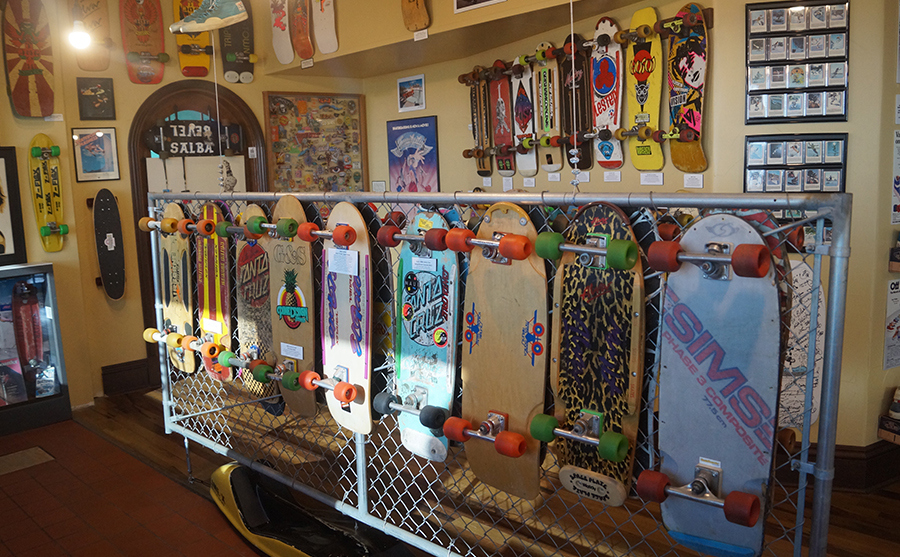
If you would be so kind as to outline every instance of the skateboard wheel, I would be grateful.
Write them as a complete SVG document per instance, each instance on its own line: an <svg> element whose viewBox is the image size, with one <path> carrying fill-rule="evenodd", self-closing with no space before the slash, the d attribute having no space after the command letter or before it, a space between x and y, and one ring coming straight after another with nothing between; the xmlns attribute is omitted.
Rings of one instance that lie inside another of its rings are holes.
<svg viewBox="0 0 900 557"><path fill-rule="evenodd" d="M187 227L194 224L194 221L190 219L183 219L178 222L177 228L180 233L184 235L189 235L191 232Z"/></svg>
<svg viewBox="0 0 900 557"><path fill-rule="evenodd" d="M654 22L653 27L654 32L658 34L662 38L666 38L664 34L664 30L665 30L663 21L658 21Z"/></svg>
<svg viewBox="0 0 900 557"><path fill-rule="evenodd" d="M291 372L286 372L283 374L281 383L284 388L290 391L295 391L299 390L302 386L299 380L300 373L293 371Z"/></svg>
<svg viewBox="0 0 900 557"><path fill-rule="evenodd" d="M182 338L181 348L187 352L192 352L193 350L190 345L198 340L196 336L187 335Z"/></svg>
<svg viewBox="0 0 900 557"><path fill-rule="evenodd" d="M243 234L246 240L257 240L264 236L264 233L255 233L250 230L247 225L243 225Z"/></svg>
<svg viewBox="0 0 900 557"><path fill-rule="evenodd" d="M636 34L639 38L646 38L653 34L653 29L650 25L641 25L635 30Z"/></svg>
<svg viewBox="0 0 900 557"><path fill-rule="evenodd" d="M274 369L270 366L264 363L250 368L253 378L257 381L261 383L269 383L271 380L269 374L273 373Z"/></svg>
<svg viewBox="0 0 900 557"><path fill-rule="evenodd" d="M495 449L499 454L513 458L521 457L527 451L527 444L525 438L520 434L508 431L501 431L496 436L494 442Z"/></svg>
<svg viewBox="0 0 900 557"><path fill-rule="evenodd" d="M555 59L557 57L556 50L556 49L551 47L544 50L544 59L549 60Z"/></svg>
<svg viewBox="0 0 900 557"><path fill-rule="evenodd" d="M286 238L291 238L295 236L299 226L296 220L288 218L280 218L276 224L276 233L280 236Z"/></svg>
<svg viewBox="0 0 900 557"><path fill-rule="evenodd" d="M804 227L799 226L787 234L787 244L788 250L798 253L802 252L803 245L804 245L805 238Z"/></svg>
<svg viewBox="0 0 900 557"><path fill-rule="evenodd" d="M138 226L141 231L148 232L152 230L149 225L151 223L155 221L149 217L143 217L138 221Z"/></svg>
<svg viewBox="0 0 900 557"><path fill-rule="evenodd" d="M563 138L560 136L554 136L549 139L549 142L550 146L555 147L561 147Z"/></svg>
<svg viewBox="0 0 900 557"><path fill-rule="evenodd" d="M468 240L476 237L475 233L471 230L467 228L466 229L454 228L456 229L449 230L445 238L447 247L453 251L460 252L471 252L474 248L474 246L469 244Z"/></svg>
<svg viewBox="0 0 900 557"><path fill-rule="evenodd" d="M620 433L611 432L601 433L597 449L598 453L601 458L614 462L620 462L624 461L627 455L629 447L629 439Z"/></svg>
<svg viewBox="0 0 900 557"><path fill-rule="evenodd" d="M761 278L767 274L770 268L771 256L769 249L765 245L749 244L741 244L735 248L732 254L732 264L735 274L742 277Z"/></svg>
<svg viewBox="0 0 900 557"><path fill-rule="evenodd" d="M637 483L636 490L639 496L646 501L661 503L667 499L666 487L671 484L668 476L660 472L651 470L645 470L639 475Z"/></svg>
<svg viewBox="0 0 900 557"><path fill-rule="evenodd" d="M266 233L266 230L260 225L266 223L266 219L261 216L253 216L248 219L245 223L245 228L246 228L255 235L262 235Z"/></svg>
<svg viewBox="0 0 900 557"><path fill-rule="evenodd" d="M40 158L42 154L42 148L40 147L32 147L31 150L31 156L34 158Z"/></svg>
<svg viewBox="0 0 900 557"><path fill-rule="evenodd" d="M473 429L470 422L461 418L455 417L450 417L444 422L443 429L444 435L450 440L460 442L464 442L470 439L470 435L466 431Z"/></svg>
<svg viewBox="0 0 900 557"><path fill-rule="evenodd" d="M448 247L446 241L446 237L449 232L447 229L437 228L433 228L425 232L424 239L424 243L427 248L433 251L445 251Z"/></svg>
<svg viewBox="0 0 900 557"><path fill-rule="evenodd" d="M778 443L784 448L787 453L791 455L796 452L796 431L792 428L787 427L779 430L776 436Z"/></svg>
<svg viewBox="0 0 900 557"><path fill-rule="evenodd" d="M221 350L221 346L215 343L209 342L205 342L201 347L201 353L205 356L211 358L215 358L220 354Z"/></svg>
<svg viewBox="0 0 900 557"><path fill-rule="evenodd" d="M672 241L680 235L681 229L677 224L671 223L663 223L658 225L658 231L659 235L663 240L668 241Z"/></svg>
<svg viewBox="0 0 900 557"><path fill-rule="evenodd" d="M153 338L153 336L159 334L158 330L154 328L148 328L144 330L144 331L142 336L146 343L155 343L157 342Z"/></svg>
<svg viewBox="0 0 900 557"><path fill-rule="evenodd" d="M48 226L42 226L39 231L40 235L43 237L49 237L52 233L52 229Z"/></svg>
<svg viewBox="0 0 900 557"><path fill-rule="evenodd" d="M724 498L724 508L725 516L728 521L742 526L753 527L756 523L759 517L760 511L760 502L758 497L754 495L738 491L732 491Z"/></svg>
<svg viewBox="0 0 900 557"><path fill-rule="evenodd" d="M449 412L445 408L427 405L421 409L419 416L419 420L422 425L427 428L440 430L443 426L449 416Z"/></svg>
<svg viewBox="0 0 900 557"><path fill-rule="evenodd" d="M317 238L312 233L320 230L317 224L310 222L301 224L298 228L297 233L298 238L299 236L303 241L311 242Z"/></svg>
<svg viewBox="0 0 900 557"><path fill-rule="evenodd" d="M170 56L166 53L160 53L157 57L157 61L161 63L166 63L170 60Z"/></svg>
<svg viewBox="0 0 900 557"><path fill-rule="evenodd" d="M333 240L335 244L343 246L349 246L356 242L357 236L356 230L352 227L348 225L341 225L336 227L333 233Z"/></svg>
<svg viewBox="0 0 900 557"><path fill-rule="evenodd" d="M607 246L607 262L610 267L622 270L629 270L633 268L638 259L638 249L636 244L630 240L612 239Z"/></svg>
<svg viewBox="0 0 900 557"><path fill-rule="evenodd" d="M59 234L62 235L67 235L69 232L69 226L66 224L63 224L59 225Z"/></svg>
<svg viewBox="0 0 900 557"><path fill-rule="evenodd" d="M619 141L621 142L625 141L627 137L625 134L626 130L623 128L617 128L613 133L614 137Z"/></svg>
<svg viewBox="0 0 900 557"><path fill-rule="evenodd" d="M199 221L196 226L197 233L203 236L208 237L213 235L216 230L216 224L213 220L205 219Z"/></svg>
<svg viewBox="0 0 900 557"><path fill-rule="evenodd" d="M385 225L378 230L377 237L378 243L386 247L395 247L400 244L400 240L395 238L395 235L402 233L397 226L389 225Z"/></svg>
<svg viewBox="0 0 900 557"><path fill-rule="evenodd" d="M173 218L165 218L160 221L160 230L165 233L169 234L177 232L178 220Z"/></svg>
<svg viewBox="0 0 900 557"><path fill-rule="evenodd" d="M256 64L259 60L258 55L254 54L249 54L247 58L250 63L252 64Z"/></svg>
<svg viewBox="0 0 900 557"><path fill-rule="evenodd" d="M664 241L656 241L651 244L647 253L648 260L650 267L658 271L667 272L672 272L677 271L680 267L680 263L677 259L679 253L683 251L679 243L672 241L668 242Z"/></svg>
<svg viewBox="0 0 900 557"><path fill-rule="evenodd" d="M551 260L557 260L562 257L562 253L558 247L565 242L565 238L561 233L555 232L541 232L537 237L535 243L535 251L540 258Z"/></svg>
<svg viewBox="0 0 900 557"><path fill-rule="evenodd" d="M250 362L247 367L251 372L260 366L265 366L269 364L263 359L257 359ZM274 372L274 370L270 370L269 373Z"/></svg>
<svg viewBox="0 0 900 557"><path fill-rule="evenodd" d="M474 149L467 149L462 152L462 154L463 158L468 159L470 159L474 157Z"/></svg>
<svg viewBox="0 0 900 557"><path fill-rule="evenodd" d="M572 55L577 49L575 43L571 42L565 44L563 48L564 52L568 55Z"/></svg>
<svg viewBox="0 0 900 557"><path fill-rule="evenodd" d="M523 260L529 257L532 253L534 249L532 244L527 237L516 234L506 234L499 240L499 253L504 257L516 260Z"/></svg>
<svg viewBox="0 0 900 557"><path fill-rule="evenodd" d="M643 125L638 128L637 132L637 136L640 140L645 141L652 138L654 131L650 126Z"/></svg>
<svg viewBox="0 0 900 557"><path fill-rule="evenodd" d="M314 371L307 370L299 373L298 380L299 384L304 388L311 391L316 389L318 387L313 382L320 380L319 374Z"/></svg>
<svg viewBox="0 0 900 557"><path fill-rule="evenodd" d="M219 221L216 225L215 231L217 236L224 238L230 238L232 235L232 233L228 231L228 227L233 226L233 223L225 221Z"/></svg>
<svg viewBox="0 0 900 557"><path fill-rule="evenodd" d="M654 141L658 143L663 143L665 140L664 133L662 130L658 130L653 132L651 137Z"/></svg>
<svg viewBox="0 0 900 557"><path fill-rule="evenodd" d="M217 359L219 364L226 367L232 367L231 359L236 357L234 353L229 351L226 351L219 353Z"/></svg>
<svg viewBox="0 0 900 557"><path fill-rule="evenodd" d="M335 397L338 401L348 403L356 399L357 395L357 391L356 387L346 382L341 381L336 384L333 391Z"/></svg>
<svg viewBox="0 0 900 557"><path fill-rule="evenodd" d="M681 130L679 136L678 141L683 142L691 142L697 140L696 132L690 128Z"/></svg>
<svg viewBox="0 0 900 557"><path fill-rule="evenodd" d="M172 348L179 348L183 339L183 335L176 333L171 333L166 335L165 339L166 345Z"/></svg>
<svg viewBox="0 0 900 557"><path fill-rule="evenodd" d="M400 399L391 393L387 392L382 392L375 396L372 402L372 408L378 413L382 415L388 415L392 414L396 411L390 407L390 403L401 403Z"/></svg>
<svg viewBox="0 0 900 557"><path fill-rule="evenodd" d="M61 151L59 146L55 145L50 147L50 155L54 157L58 157L60 155Z"/></svg>
<svg viewBox="0 0 900 557"><path fill-rule="evenodd" d="M393 211L388 213L385 217L384 222L386 224L391 224L399 228L404 228L406 221L406 215L401 211Z"/></svg>
<svg viewBox="0 0 900 557"><path fill-rule="evenodd" d="M530 435L537 440L547 443L552 442L555 438L554 429L559 427L559 422L555 417L544 414L536 414L532 420L530 426Z"/></svg>
<svg viewBox="0 0 900 557"><path fill-rule="evenodd" d="M702 18L699 13L688 12L683 18L683 24L689 27L693 27L696 26L702 22Z"/></svg>
<svg viewBox="0 0 900 557"><path fill-rule="evenodd" d="M614 42L620 44L624 44L628 42L627 30L621 30L614 33L613 38Z"/></svg>

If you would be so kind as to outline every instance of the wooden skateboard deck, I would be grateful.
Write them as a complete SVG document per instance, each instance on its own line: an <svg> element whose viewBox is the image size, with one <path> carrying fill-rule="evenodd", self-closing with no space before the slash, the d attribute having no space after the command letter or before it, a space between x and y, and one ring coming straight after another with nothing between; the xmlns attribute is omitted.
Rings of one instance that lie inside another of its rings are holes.
<svg viewBox="0 0 900 557"><path fill-rule="evenodd" d="M654 130L658 130L663 70L661 48L659 36L651 32L647 38L625 43L627 73L631 76L626 82L628 105L627 129L634 129L642 124L648 126ZM656 171L662 169L664 162L661 144L651 139L643 140L636 136L627 137L630 157L635 168L640 171ZM650 7L636 11L633 15L630 28L634 30L643 25L653 26L657 19L655 8Z"/></svg>
<svg viewBox="0 0 900 557"><path fill-rule="evenodd" d="M294 58L294 50L291 41L291 33L289 27L289 20L287 10L287 6L288 0L270 0L271 28L273 49L277 59L282 65L290 64Z"/></svg>
<svg viewBox="0 0 900 557"><path fill-rule="evenodd" d="M593 107L594 127L598 130L607 130L611 133L621 127L622 109L622 92L624 57L622 46L614 41L613 37L619 28L615 21L604 16L597 22L594 35L595 44L591 59L591 76L593 95ZM594 149L597 162L602 168L617 169L623 165L624 160L621 143L615 136L605 140L597 137L594 141ZM608 43L601 46L600 41Z"/></svg>
<svg viewBox="0 0 900 557"><path fill-rule="evenodd" d="M199 33L175 33L179 63L183 75L187 77L205 77L209 72L212 50L211 32L201 32ZM200 6L202 0L173 0L173 8L175 21L180 21L193 12ZM186 53L183 49L190 50ZM245 8L249 2L244 4Z"/></svg>
<svg viewBox="0 0 900 557"><path fill-rule="evenodd" d="M125 258L119 209L115 196L107 189L101 189L94 198L93 207L93 218L95 241L102 285L108 297L114 300L122 299L125 289Z"/></svg>
<svg viewBox="0 0 900 557"><path fill-rule="evenodd" d="M302 59L308 59L314 56L315 50L311 40L310 28L311 0L289 0L290 29L292 42L298 56Z"/></svg>
<svg viewBox="0 0 900 557"><path fill-rule="evenodd" d="M335 21L335 8L334 4L335 0L313 0L312 10L314 33L317 47L320 52L324 54L335 53L338 49L338 42Z"/></svg>
<svg viewBox="0 0 900 557"><path fill-rule="evenodd" d="M289 239L277 236L266 235L260 241L269 255L271 311L269 319L272 323L273 345L277 363L285 366L290 371L315 370L316 322L313 283L313 261L310 244L297 237ZM315 392L304 389L294 390L282 389L282 396L292 412L302 417L315 416L317 411ZM280 218L290 218L301 224L307 221L303 208L295 197L282 197L274 208L271 221L276 224Z"/></svg>
<svg viewBox="0 0 900 557"><path fill-rule="evenodd" d="M670 133L677 133L684 128L694 131L695 140L683 142L676 139L670 140L670 156L675 167L684 172L695 173L706 171L708 164L701 143L703 100L709 49L707 29L702 9L697 3L688 3L676 14L676 18L684 18L691 14L700 18L700 23L694 26L681 25L680 34L669 34L668 69L667 73L668 79L670 123Z"/></svg>
<svg viewBox="0 0 900 557"><path fill-rule="evenodd" d="M41 234L41 240L43 249L48 252L56 252L61 250L63 246L63 234L55 233L48 233L47 227L56 227L68 229L63 223L63 210L58 157L52 155L53 142L46 134L38 134L32 139L29 150L29 165L31 176L32 199L34 207L36 223ZM34 152L36 148L42 150L42 154L36 157Z"/></svg>
<svg viewBox="0 0 900 557"><path fill-rule="evenodd" d="M511 80L511 95L513 99L513 111L514 131L517 147L527 138L535 139L534 80L531 63L520 64L521 73L514 71ZM537 145L523 153L516 151L516 169L519 174L526 177L531 177L537 175Z"/></svg>
<svg viewBox="0 0 900 557"><path fill-rule="evenodd" d="M466 455L472 471L478 479L487 484L516 496L533 499L539 495L539 481L542 456L541 443L528 434L528 426L533 416L543 412L545 405L545 386L547 378L546 337L548 318L546 262L534 253L522 261L510 260L508 265L492 262L477 247L471 254L464 307L464 333L462 365L462 417L477 427L493 411L509 414L509 431L522 434L528 444L525 453L516 459L500 455L491 443L473 439L465 444ZM521 207L508 203L497 203L488 208L478 231L478 239L493 239L494 232L520 234L534 242L537 233L528 215Z"/></svg>
<svg viewBox="0 0 900 557"><path fill-rule="evenodd" d="M38 0L8 0L3 15L3 46L7 77L8 90L15 114L21 117L45 117L53 114L54 104L54 79L53 75L54 61L52 53L50 29L47 15L42 2Z"/></svg>
<svg viewBox="0 0 900 557"><path fill-rule="evenodd" d="M492 173L492 167L490 150L491 146L491 127L489 90L484 67L476 66L472 73L460 79L470 87L470 106L473 137L475 144L475 151L472 155L476 162L477 174L483 177L490 177Z"/></svg>
<svg viewBox="0 0 900 557"><path fill-rule="evenodd" d="M606 257L565 252L560 260L554 284L555 310L552 329L558 341L553 343L551 362L551 384L555 387L557 416L564 412L560 424L570 430L583 410L604 413L600 434L612 432L626 436L629 443L627 456L620 463L601 458L595 446L560 437L556 439L556 449L561 465L560 476L563 486L581 496L616 506L623 504L630 488L640 414L643 370L644 296L642 264L639 260L631 270L615 269L607 264ZM625 240L637 243L627 216L617 207L605 202L582 207L564 234L568 244L607 246L610 240Z"/></svg>
<svg viewBox="0 0 900 557"><path fill-rule="evenodd" d="M372 265L370 239L366 225L358 209L350 203L341 202L330 211L327 227L330 231L340 224L349 225L357 231L356 241L348 247L338 246L330 239L323 240L322 297L322 353L324 377L347 382L357 387L357 396L352 402L342 403L329 391L325 396L329 410L337 423L357 433L368 434L372 431L371 388L373 370L371 365L372 331Z"/></svg>
<svg viewBox="0 0 900 557"><path fill-rule="evenodd" d="M196 330L194 324L194 298L192 280L192 261L190 251L189 237L177 232L169 234L161 233L159 241L161 260L161 267L163 272L162 285L163 311L164 328L168 331L187 336L194 335ZM197 357L195 351L186 351L180 347L176 348L166 347L172 366L186 373L194 373L197 368ZM180 221L187 218L182 208L178 203L167 203L162 218L171 218Z"/></svg>
<svg viewBox="0 0 900 557"><path fill-rule="evenodd" d="M547 142L551 137L559 136L559 107L558 61L554 58L536 61L533 66L535 89L535 127L537 138L541 140L541 144L538 148L538 159L541 170L548 172L557 172L562 169L563 153L561 147L554 147ZM538 45L536 52L540 53L554 47L551 43L543 42Z"/></svg>
<svg viewBox="0 0 900 557"><path fill-rule="evenodd" d="M573 55L567 56L559 62L560 81L562 88L560 99L560 127L561 135L569 137L578 132L587 132L592 130L593 126L592 96L589 60L580 46L586 41L578 33L566 37L564 44L576 43L580 48L575 49ZM589 170L593 164L593 141L586 141L577 145L578 169L583 170ZM565 145L566 159L571 169L576 167L572 162L572 158L568 153L573 147Z"/></svg>
<svg viewBox="0 0 900 557"><path fill-rule="evenodd" d="M161 82L165 68L164 63L169 58L165 54L162 21L163 18L159 0L122 0L120 4L120 21L122 32L122 39L129 79L135 84L156 84Z"/></svg>
<svg viewBox="0 0 900 557"><path fill-rule="evenodd" d="M488 84L494 154L499 174L505 177L512 177L515 173L515 142L513 137L512 108L510 93L510 79L506 72L506 64L501 60L496 60L493 65L494 74ZM504 145L510 150L504 155L499 150Z"/></svg>
<svg viewBox="0 0 900 557"><path fill-rule="evenodd" d="M196 234L198 308L200 336L205 341L210 341L224 346L224 351L231 351L231 279L229 273L229 264L230 251L228 239L214 234L208 238ZM210 358L204 356L202 360L207 373L215 380L229 382L233 379L232 369L222 365ZM215 204L207 203L203 205L199 219L206 219L218 223L224 220L221 209Z"/></svg>
<svg viewBox="0 0 900 557"><path fill-rule="evenodd" d="M427 28L430 24L430 18L425 5L425 0L400 0L402 13L405 26L408 31L413 32Z"/></svg>
<svg viewBox="0 0 900 557"><path fill-rule="evenodd" d="M247 18L239 22L219 30L220 48L223 66L224 78L228 83L251 83L254 78L254 65L257 57L254 51L254 43L253 22L251 8L251 2L244 2L243 5L247 13Z"/></svg>
<svg viewBox="0 0 900 557"><path fill-rule="evenodd" d="M107 0L72 0L72 12L84 23L85 29L91 36L92 42L86 49L75 49L76 57L79 68L84 71L104 71L108 68L110 59L110 28L108 4Z"/></svg>
<svg viewBox="0 0 900 557"><path fill-rule="evenodd" d="M14 285L11 300L13 327L17 354L27 399L34 399L36 395L36 377L39 370L47 365L44 361L43 331L41 321L41 309L38 300L36 287L27 281L19 281Z"/></svg>

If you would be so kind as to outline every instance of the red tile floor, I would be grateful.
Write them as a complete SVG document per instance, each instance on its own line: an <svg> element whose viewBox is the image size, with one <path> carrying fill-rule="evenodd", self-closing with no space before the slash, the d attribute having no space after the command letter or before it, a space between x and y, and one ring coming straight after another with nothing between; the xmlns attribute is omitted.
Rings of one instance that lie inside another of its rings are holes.
<svg viewBox="0 0 900 557"><path fill-rule="evenodd" d="M171 556L203 557L254 556L258 554L231 526L213 503L161 474L74 422L70 421L0 438L0 456L37 446L53 456L55 460L0 476L0 556L40 557Z"/></svg>

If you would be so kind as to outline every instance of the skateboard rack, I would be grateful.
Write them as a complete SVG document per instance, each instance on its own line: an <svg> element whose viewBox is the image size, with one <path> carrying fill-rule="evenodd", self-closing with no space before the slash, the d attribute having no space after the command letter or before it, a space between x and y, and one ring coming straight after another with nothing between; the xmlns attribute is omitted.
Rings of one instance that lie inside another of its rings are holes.
<svg viewBox="0 0 900 557"><path fill-rule="evenodd" d="M246 372L229 384L212 380L202 369L188 375L170 366L164 342L159 344L166 429L248 466L318 501L434 555L693 555L665 532L657 504L639 499L634 487L640 471L657 469L660 457L654 442L657 423L653 412L657 390L660 300L665 284L650 288L650 280L663 278L645 263L647 319L642 411L630 497L622 507L609 507L562 489L558 465L551 442L541 469L541 495L535 500L519 499L481 483L469 470L463 444L451 444L446 462L436 463L412 455L401 446L396 413L380 418L371 435L357 435L336 425L321 400L315 417L299 417L287 409L279 417L266 412L260 402L271 403ZM311 222L319 221L319 211L342 201L376 205L380 216L407 204L462 208L467 216L471 207L502 201L515 202L534 210L604 201L619 205L630 216L642 246L648 235L659 239L657 224L664 220L685 227L683 210L693 209L757 209L763 211L802 211L814 234L807 233L805 253L789 255L808 264L810 284L801 292L790 285L790 330L782 330L794 363L782 372L782 397L780 421L798 429L795 453L779 443L775 450L772 494L767 502L765 554L825 557L833 477L844 311L848 270L851 195L798 195L555 194L459 194L334 193L297 194ZM150 217L159 221L166 203L179 202L194 215L205 200L219 200L236 215L252 202L270 212L282 194L236 193L218 196L179 193L149 195ZM373 344L386 355L382 369L391 388L393 365L390 336ZM157 231L152 232L157 308L161 308ZM385 323L393 304L376 307L373 323ZM311 243L314 261L321 261L320 241ZM373 276L374 287L392 283L385 276ZM825 282L827 313L818 305ZM810 459L810 442L817 442L815 461ZM830 243L824 242L826 225L833 229ZM821 383L821 396L806 386ZM239 327L232 327L235 345L239 344ZM536 223L539 231L550 231L548 224Z"/></svg>

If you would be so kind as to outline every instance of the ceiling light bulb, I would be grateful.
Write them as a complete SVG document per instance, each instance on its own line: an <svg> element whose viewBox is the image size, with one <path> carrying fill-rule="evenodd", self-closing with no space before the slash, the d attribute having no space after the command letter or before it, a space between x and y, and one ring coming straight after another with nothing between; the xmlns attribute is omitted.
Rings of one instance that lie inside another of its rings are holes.
<svg viewBox="0 0 900 557"><path fill-rule="evenodd" d="M79 20L74 21L73 29L70 33L68 38L71 45L75 48L81 50L86 49L91 43L91 37L87 32L83 22Z"/></svg>

